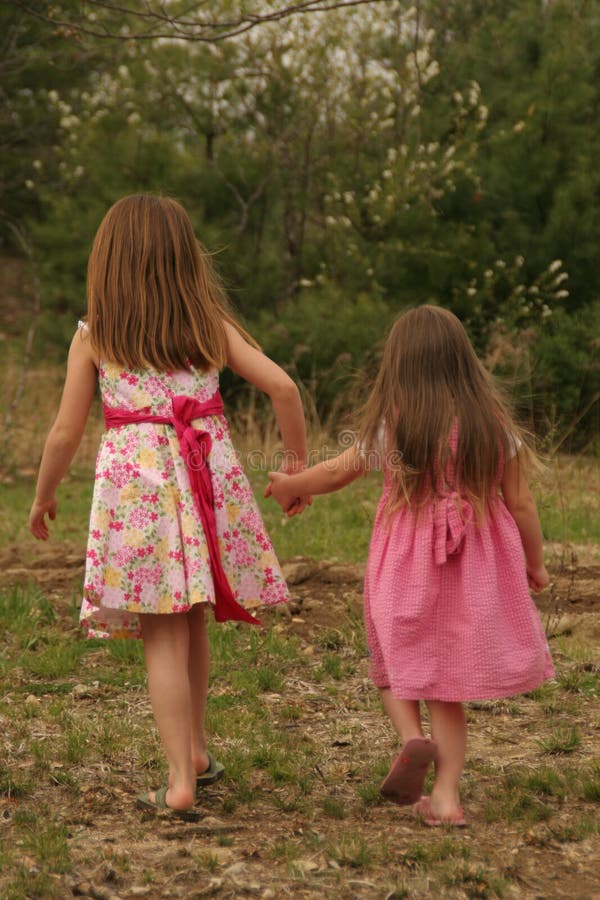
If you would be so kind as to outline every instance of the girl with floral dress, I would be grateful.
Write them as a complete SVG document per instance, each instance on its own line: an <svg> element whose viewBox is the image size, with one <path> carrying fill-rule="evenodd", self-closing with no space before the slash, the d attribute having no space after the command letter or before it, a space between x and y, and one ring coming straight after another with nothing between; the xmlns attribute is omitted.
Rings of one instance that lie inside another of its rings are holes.
<svg viewBox="0 0 600 900"><path fill-rule="evenodd" d="M90 637L142 637L152 709L169 766L168 786L137 798L143 809L163 809L189 820L199 816L192 808L197 789L218 779L224 768L207 750L204 723L209 671L209 648L203 611L211 605L217 620L257 621L250 611L263 604L274 605L288 600L287 588L248 482L233 447L219 392L219 370L225 365L270 396L280 428L289 472L303 467L306 455L304 416L297 387L284 371L262 354L254 341L232 317L222 288L183 208L174 199L142 194L123 198L108 211L97 233L88 264L88 315L72 339L61 406L45 444L30 521L31 532L39 539L48 539L47 517L53 521L57 511L56 491L79 445L98 382L107 426L99 449L91 514L81 619Z"/></svg>
<svg viewBox="0 0 600 900"><path fill-rule="evenodd" d="M475 354L460 322L451 312L427 304L403 314L393 325L386 343L379 373L364 413L357 444L334 459L297 474L270 473L272 496L292 515L299 496L337 491L373 466L383 468L384 485L373 528L365 580L365 617L371 676L381 693L384 707L403 745L382 785L382 794L400 804L414 804L414 811L427 825L466 825L458 791L467 747L464 701L505 697L532 690L554 674L545 634L528 588L538 592L548 584L538 515L527 485L527 471L534 459L499 392ZM427 768L434 761L436 775L430 797L421 796ZM419 701L424 700L429 710L431 740L423 735Z"/></svg>

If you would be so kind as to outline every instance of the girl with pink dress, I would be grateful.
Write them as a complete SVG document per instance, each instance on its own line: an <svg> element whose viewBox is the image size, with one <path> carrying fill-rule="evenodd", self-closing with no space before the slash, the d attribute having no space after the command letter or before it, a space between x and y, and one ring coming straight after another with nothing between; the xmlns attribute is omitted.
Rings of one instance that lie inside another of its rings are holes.
<svg viewBox="0 0 600 900"><path fill-rule="evenodd" d="M357 443L339 456L297 474L269 473L271 494L290 515L296 514L298 497L338 490L372 467L383 469L383 492L375 518L365 578L364 610L371 675L403 746L382 785L382 794L398 804L413 804L414 813L427 825L467 824L458 794L466 747L465 701L506 697L532 690L555 674L542 625L529 591L544 589L549 581L543 558L542 533L536 508L527 484L527 474L535 460L498 389L476 356L460 321L447 310L427 304L402 314L394 323L386 343L378 376L364 410ZM432 738L425 738L420 717L420 700L427 704ZM430 797L421 796L429 764L435 764L435 778Z"/></svg>
<svg viewBox="0 0 600 900"><path fill-rule="evenodd" d="M208 687L209 653L204 611L211 606L217 620L257 621L250 610L287 601L287 588L250 487L231 442L219 389L219 370L226 365L270 396L282 435L288 472L303 466L306 455L304 416L297 387L284 371L266 357L229 312L224 292L183 208L172 199L142 194L123 198L108 211L96 235L88 265L88 315L72 339L61 407L45 444L29 526L36 539L48 539L46 516L53 521L57 511L56 491L80 443L97 383L100 388L107 428L98 453L91 514L81 619L89 637L139 637L143 638L151 705L170 769L167 786L138 797L138 806L196 821L200 814L192 809L198 789L219 779L224 768L207 749L204 722Z"/></svg>

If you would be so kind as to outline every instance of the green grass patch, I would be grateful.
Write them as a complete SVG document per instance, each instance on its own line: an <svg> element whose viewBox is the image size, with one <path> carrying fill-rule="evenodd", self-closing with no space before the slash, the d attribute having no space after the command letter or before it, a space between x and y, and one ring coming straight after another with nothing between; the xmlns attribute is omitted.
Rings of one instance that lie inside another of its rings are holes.
<svg viewBox="0 0 600 900"><path fill-rule="evenodd" d="M11 798L23 798L28 796L32 793L34 786L34 781L26 775L17 774L6 766L0 766L0 796Z"/></svg>
<svg viewBox="0 0 600 900"><path fill-rule="evenodd" d="M85 648L83 643L75 640L66 640L58 635L58 639L52 640L45 647L24 653L20 658L19 662L26 673L45 679L62 678L75 672Z"/></svg>
<svg viewBox="0 0 600 900"><path fill-rule="evenodd" d="M27 585L11 585L0 592L0 625L4 633L8 633L13 641L22 649L33 649L47 634L46 627L55 623L57 616L53 606L34 583Z"/></svg>
<svg viewBox="0 0 600 900"><path fill-rule="evenodd" d="M546 796L564 799L567 793L566 779L553 769L541 767L534 770L516 770L506 775L504 780L507 789L511 792L522 791L531 793L542 797Z"/></svg>
<svg viewBox="0 0 600 900"><path fill-rule="evenodd" d="M600 697L600 678L595 670L591 671L584 666L579 665L562 672L558 677L558 685L564 690L572 694L580 694L591 696Z"/></svg>
<svg viewBox="0 0 600 900"><path fill-rule="evenodd" d="M566 725L561 725L552 730L549 735L539 738L536 742L542 753L552 755L564 755L572 753L581 745L581 738L578 730L576 726Z"/></svg>
<svg viewBox="0 0 600 900"><path fill-rule="evenodd" d="M328 856L335 860L339 866L360 870L365 870L376 863L376 856L366 842L359 836L343 834L338 842L331 842L327 844L325 849Z"/></svg>
<svg viewBox="0 0 600 900"><path fill-rule="evenodd" d="M346 807L344 802L334 797L326 797L322 800L321 807L326 816L336 819L344 819L346 815Z"/></svg>
<svg viewBox="0 0 600 900"><path fill-rule="evenodd" d="M593 763L588 770L578 771L581 786L580 791L581 798L589 802L600 803L600 763Z"/></svg>
<svg viewBox="0 0 600 900"><path fill-rule="evenodd" d="M552 808L544 801L524 791L517 791L512 788L502 793L496 792L494 796L486 805L484 815L486 822L491 823L499 822L514 823L523 823L530 825L548 820L552 815Z"/></svg>
<svg viewBox="0 0 600 900"><path fill-rule="evenodd" d="M102 645L106 648L107 652L111 659L119 662L128 667L134 665L144 668L145 664L144 655L143 641L135 639L122 639L118 640L105 640Z"/></svg>
<svg viewBox="0 0 600 900"><path fill-rule="evenodd" d="M443 880L449 887L459 889L469 898L482 898L503 897L506 891L506 883L499 876L482 866L463 862L451 868Z"/></svg>
<svg viewBox="0 0 600 900"><path fill-rule="evenodd" d="M273 501L262 496L267 481L266 470L249 470L248 474L268 529L281 558L299 555L353 562L365 559L374 515L381 492L381 476L374 472L352 483L340 493L316 497L313 506L302 515L291 519L285 517ZM594 500L600 491L600 475L596 461L582 457L560 457L550 463L548 475L535 491L545 537L549 540L579 543L600 543L600 522ZM73 540L84 544L87 534L93 478L70 476L59 489L59 510L57 520L51 524L51 540ZM33 498L34 484L32 480L24 479L0 485L0 504L6 512L0 523L0 546L16 542L34 545L27 528L27 516Z"/></svg>
<svg viewBox="0 0 600 900"><path fill-rule="evenodd" d="M70 858L68 846L68 836L66 827L52 822L48 810L41 816L24 840L25 846L39 861L51 871L59 873L67 872L70 867Z"/></svg>

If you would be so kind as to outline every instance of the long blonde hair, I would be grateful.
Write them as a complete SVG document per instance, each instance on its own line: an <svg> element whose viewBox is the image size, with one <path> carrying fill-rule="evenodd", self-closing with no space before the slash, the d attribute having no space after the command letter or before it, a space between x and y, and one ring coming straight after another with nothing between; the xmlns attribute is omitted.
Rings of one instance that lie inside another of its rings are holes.
<svg viewBox="0 0 600 900"><path fill-rule="evenodd" d="M392 481L389 510L407 504L418 507L447 490L446 478L451 465L453 488L465 495L480 514L494 496L503 460L517 451L524 462L531 464L535 457L527 445L524 432L515 422L508 405L494 381L475 354L464 328L456 316L447 310L431 305L424 305L402 314L393 324L386 342L377 378L364 409L359 434L360 445L370 450L384 443L388 460L393 459L396 464L389 465ZM457 426L456 452L451 449L451 436ZM382 426L386 436L382 442Z"/></svg>
<svg viewBox="0 0 600 900"><path fill-rule="evenodd" d="M192 364L203 369L224 367L227 355L227 342L224 322L229 322L255 347L254 341L235 320L229 309L226 293L212 266L209 255L196 239L191 222L182 206L171 198L153 195L130 195L116 202L106 214L97 231L89 259L87 277L87 322L92 346L99 357L135 369L151 367L161 371L184 369Z"/></svg>

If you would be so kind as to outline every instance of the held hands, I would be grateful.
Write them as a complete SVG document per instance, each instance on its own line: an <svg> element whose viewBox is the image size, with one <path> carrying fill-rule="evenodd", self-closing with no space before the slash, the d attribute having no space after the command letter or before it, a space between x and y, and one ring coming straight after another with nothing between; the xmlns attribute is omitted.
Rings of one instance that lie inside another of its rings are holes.
<svg viewBox="0 0 600 900"><path fill-rule="evenodd" d="M548 586L550 580L547 570L543 564L535 567L527 566L527 572L529 587L535 592L539 592Z"/></svg>
<svg viewBox="0 0 600 900"><path fill-rule="evenodd" d="M300 513L309 505L312 505L312 496L298 497L297 493L290 485L290 475L282 471L280 472L269 472L268 475L270 482L265 491L265 497L272 496L278 502L282 509L290 518Z"/></svg>
<svg viewBox="0 0 600 900"><path fill-rule="evenodd" d="M48 526L45 520L46 513L50 520L55 520L57 511L57 504L56 497L44 502L39 502L36 498L32 506L29 517L29 529L36 539L47 540L49 536Z"/></svg>

